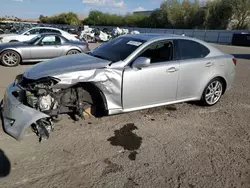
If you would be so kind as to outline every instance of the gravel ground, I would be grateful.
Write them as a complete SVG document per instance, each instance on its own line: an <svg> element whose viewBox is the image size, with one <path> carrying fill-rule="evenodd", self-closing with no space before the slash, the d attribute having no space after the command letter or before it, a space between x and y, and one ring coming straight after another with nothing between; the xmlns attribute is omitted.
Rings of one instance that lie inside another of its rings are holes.
<svg viewBox="0 0 250 188"><path fill-rule="evenodd" d="M225 94L218 104L209 108L200 107L192 104L186 103L139 111L125 114L75 122L67 116L63 116L63 121L56 123L55 129L49 140L39 143L37 137L32 133L27 133L24 140L19 142L0 131L0 175L5 177L0 179L0 188L45 187L52 188L71 187L95 187L140 188L152 187L195 188L250 187L250 74L250 48L215 45L226 52L237 55L238 59L235 87ZM0 67L0 97L2 98L6 87L14 78L16 74L20 73L32 65L22 65L15 68ZM10 165L10 173L3 171Z"/></svg>

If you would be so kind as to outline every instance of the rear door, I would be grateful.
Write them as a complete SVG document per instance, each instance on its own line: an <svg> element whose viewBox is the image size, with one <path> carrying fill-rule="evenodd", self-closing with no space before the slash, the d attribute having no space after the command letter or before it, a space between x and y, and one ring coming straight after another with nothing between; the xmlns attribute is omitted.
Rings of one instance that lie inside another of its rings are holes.
<svg viewBox="0 0 250 188"><path fill-rule="evenodd" d="M60 37L58 36L53 35L49 35L47 36L46 36L39 41L38 44L36 44L34 48L31 49L31 55L32 59L49 59L57 57L61 55L63 51L62 41Z"/></svg>
<svg viewBox="0 0 250 188"><path fill-rule="evenodd" d="M201 44L195 41L186 39L180 39L175 41L177 46L177 59L179 60L180 66L178 85L177 96L177 100L187 99L192 98L197 98L203 90L205 86L209 80L215 72L215 63L213 58L209 58L205 57L211 52L208 48Z"/></svg>

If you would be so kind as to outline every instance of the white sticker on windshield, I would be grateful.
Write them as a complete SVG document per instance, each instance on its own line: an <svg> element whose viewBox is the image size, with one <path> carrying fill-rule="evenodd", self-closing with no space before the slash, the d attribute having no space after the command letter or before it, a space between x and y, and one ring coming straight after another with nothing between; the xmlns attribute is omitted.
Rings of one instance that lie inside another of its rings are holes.
<svg viewBox="0 0 250 188"><path fill-rule="evenodd" d="M137 46L139 46L143 43L135 41L134 41L130 41L126 44Z"/></svg>

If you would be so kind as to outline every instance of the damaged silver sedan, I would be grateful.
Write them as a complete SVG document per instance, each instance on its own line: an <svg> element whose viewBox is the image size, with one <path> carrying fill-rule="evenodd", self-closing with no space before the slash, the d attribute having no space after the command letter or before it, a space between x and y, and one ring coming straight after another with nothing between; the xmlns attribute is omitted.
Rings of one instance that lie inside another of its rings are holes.
<svg viewBox="0 0 250 188"><path fill-rule="evenodd" d="M205 105L211 106L217 103L226 90L230 89L234 81L236 60L233 56L224 53L210 45L202 41L182 36L170 35L146 34L139 34L137 35L127 35L116 38L106 43L95 49L90 54L80 54L56 58L36 65L27 70L24 74L17 76L15 81L9 85L5 93L2 106L2 118L5 131L18 140L23 138L25 129L31 126L40 139L44 138L48 138L50 133L53 129L53 122L61 114L71 114L83 118L83 114L87 109L91 109L91 113L96 116L108 115L155 107L165 105L189 101L199 101Z"/></svg>

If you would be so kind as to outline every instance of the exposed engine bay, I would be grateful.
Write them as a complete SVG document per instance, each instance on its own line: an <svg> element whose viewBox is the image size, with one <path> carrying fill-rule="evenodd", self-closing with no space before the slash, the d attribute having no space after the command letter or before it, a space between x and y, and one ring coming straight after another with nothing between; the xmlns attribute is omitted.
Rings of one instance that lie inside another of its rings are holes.
<svg viewBox="0 0 250 188"><path fill-rule="evenodd" d="M93 104L92 99L88 92L85 90L83 85L78 84L66 89L57 89L53 87L59 82L54 78L48 77L36 80L27 79L21 75L18 75L15 82L21 89L22 92L18 93L19 101L26 105L35 109L42 112L42 113L46 114L51 118L44 118L39 120L34 124L32 126L33 131L39 136L39 140L45 139L49 138L51 131L53 131L53 121L57 119L60 114L69 114L83 118L83 112L87 109Z"/></svg>

